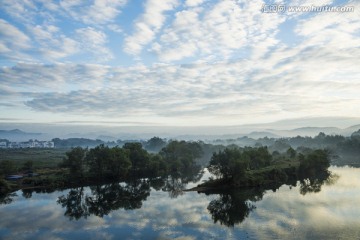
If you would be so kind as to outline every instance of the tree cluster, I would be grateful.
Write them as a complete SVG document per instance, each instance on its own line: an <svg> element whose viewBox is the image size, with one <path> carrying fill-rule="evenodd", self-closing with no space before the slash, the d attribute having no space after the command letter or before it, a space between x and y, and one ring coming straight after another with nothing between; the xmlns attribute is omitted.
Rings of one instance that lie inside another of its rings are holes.
<svg viewBox="0 0 360 240"><path fill-rule="evenodd" d="M272 158L267 149L267 147L263 147L255 148L247 147L245 148L227 148L222 151L213 154L208 167L209 171L216 176L222 178L238 178L243 176L246 170L253 170L261 168L270 165Z"/></svg>
<svg viewBox="0 0 360 240"><path fill-rule="evenodd" d="M247 147L245 148L227 148L216 153L214 153L209 163L208 170L218 178L225 179L230 179L234 182L244 179L247 173L255 170L259 170L271 166L268 170L261 173L266 175L263 180L275 180L275 182L282 180L285 181L289 178L299 174L309 176L309 174L313 174L313 175L322 171L326 171L330 164L329 151L320 149L316 150L310 150L307 154L299 153L290 147L285 153L270 154L267 147L261 147L255 148ZM294 167L298 165L298 170Z"/></svg>
<svg viewBox="0 0 360 240"><path fill-rule="evenodd" d="M196 164L196 159L200 157L202 153L201 147L197 142L172 141L158 153L150 153L144 149L142 144L138 142L125 143L122 147L117 146L113 147L109 147L102 144L92 149L76 147L67 152L63 161L61 167L69 168L70 175L74 178L83 178L85 177L101 179L124 179L131 176L136 178L165 176L171 173L178 172L185 172L193 168Z"/></svg>
<svg viewBox="0 0 360 240"><path fill-rule="evenodd" d="M274 154L282 153L286 153L290 147L297 150L297 152L304 153L306 154L316 149L326 149L331 152L333 164L340 165L350 165L359 166L360 162L360 158L357 157L360 155L360 129L353 133L348 138L340 135L328 135L322 132L321 132L316 136L312 137L306 136L300 136L285 138L270 138L266 137L257 139L250 138L245 136L240 138L234 139L221 140L219 139L214 142L217 144L224 144L228 147L239 146L252 146L256 147L263 146L267 146L269 151Z"/></svg>

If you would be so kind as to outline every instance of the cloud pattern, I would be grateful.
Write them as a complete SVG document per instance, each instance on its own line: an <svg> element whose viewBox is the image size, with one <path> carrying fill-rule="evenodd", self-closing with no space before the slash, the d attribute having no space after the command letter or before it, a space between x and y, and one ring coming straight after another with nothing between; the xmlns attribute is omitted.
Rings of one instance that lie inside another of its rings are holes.
<svg viewBox="0 0 360 240"><path fill-rule="evenodd" d="M255 1L164 1L160 3L150 0L143 3L143 13L131 21L132 31L127 31L118 21L130 3L126 1L62 1L57 3L45 1L1 0L1 11L20 25L0 18L0 50L3 66L0 70L1 91L0 106L48 113L63 113L75 118L82 114L110 119L141 120L145 118L160 123L171 122L175 124L237 124L273 121L286 118L339 116L360 117L355 108L360 102L358 92L360 88L360 43L359 39L360 21L358 17L360 6L357 2L345 2L354 6L355 11L347 13L302 13L268 14L260 12L262 4L273 2ZM72 30L66 29L58 24L72 21ZM113 64L121 58L130 61L129 65ZM294 1L288 5L302 4Z"/></svg>

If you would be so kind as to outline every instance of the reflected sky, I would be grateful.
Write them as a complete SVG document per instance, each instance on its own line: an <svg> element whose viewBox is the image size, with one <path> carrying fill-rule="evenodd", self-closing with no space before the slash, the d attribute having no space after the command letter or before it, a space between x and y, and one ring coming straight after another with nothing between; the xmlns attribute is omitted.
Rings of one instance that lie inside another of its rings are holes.
<svg viewBox="0 0 360 240"><path fill-rule="evenodd" d="M360 169L346 167L342 168L331 167L331 171L340 177L331 185L323 184L320 192L314 193L300 194L300 187L281 186L276 192L267 189L260 200L252 203L255 207L242 222L231 227L214 222L208 208L210 202L219 198L219 195L207 195L194 192L187 192L175 198L170 198L168 192L152 190L146 200L142 202L141 208L133 210L119 209L111 212L103 218L93 215L77 220L71 220L64 216L65 210L57 201L59 196L66 195L69 191L46 193L33 193L31 198L24 198L20 190L12 203L0 205L0 239L128 239L261 239L271 239L276 238L287 239L353 239L360 236L360 205ZM91 194L90 188L84 188L85 194Z"/></svg>

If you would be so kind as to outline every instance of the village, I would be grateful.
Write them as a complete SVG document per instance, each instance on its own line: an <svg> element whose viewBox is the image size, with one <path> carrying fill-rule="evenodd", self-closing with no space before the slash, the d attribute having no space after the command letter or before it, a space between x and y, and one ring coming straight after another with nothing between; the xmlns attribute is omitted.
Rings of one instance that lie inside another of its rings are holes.
<svg viewBox="0 0 360 240"><path fill-rule="evenodd" d="M24 142L11 142L7 140L4 140L0 141L0 148L54 148L54 142L52 141L44 141L32 140L31 138L31 140Z"/></svg>

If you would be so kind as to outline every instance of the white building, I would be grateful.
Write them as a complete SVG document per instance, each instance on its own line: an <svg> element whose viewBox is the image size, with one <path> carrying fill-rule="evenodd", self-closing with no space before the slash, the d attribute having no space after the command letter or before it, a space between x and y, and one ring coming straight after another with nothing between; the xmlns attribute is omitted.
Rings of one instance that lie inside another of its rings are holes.
<svg viewBox="0 0 360 240"><path fill-rule="evenodd" d="M7 142L3 141L1 142L0 143L0 148L7 148Z"/></svg>
<svg viewBox="0 0 360 240"><path fill-rule="evenodd" d="M5 144L5 147L12 148L54 148L54 142L50 141L42 141L34 140L30 140L26 142L11 142L7 147ZM1 145L0 147L1 149Z"/></svg>

